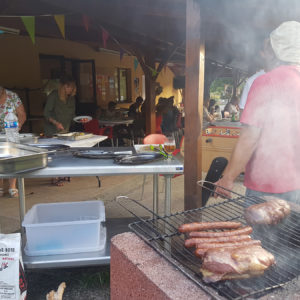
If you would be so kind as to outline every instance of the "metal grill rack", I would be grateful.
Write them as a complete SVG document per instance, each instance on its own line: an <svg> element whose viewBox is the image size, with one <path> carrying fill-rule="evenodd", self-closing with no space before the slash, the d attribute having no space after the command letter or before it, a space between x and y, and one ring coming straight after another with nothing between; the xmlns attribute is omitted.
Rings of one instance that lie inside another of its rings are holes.
<svg viewBox="0 0 300 300"><path fill-rule="evenodd" d="M261 240L263 247L274 255L276 260L276 265L271 267L261 276L248 279L238 280L229 280L208 284L204 283L200 272L201 260L194 255L193 251L184 247L185 236L176 230L181 224L193 222L226 221L230 221L234 220L246 224L246 222L243 217L243 212L246 202L250 205L256 204L262 202L262 199L255 197L247 197L234 193L234 197L225 199L221 203L187 211L177 213L162 217L153 214L153 212L133 199L121 196L117 200L120 205L127 209L133 205L142 206L152 217L148 219L142 219L129 225L130 229L136 233L141 238L199 286L207 292L215 299L243 299L249 297L255 298L263 295L276 288L281 287L293 279L300 275L300 214L294 211L281 223L275 226L265 226L253 227L252 238ZM217 292L216 294L210 291L208 287Z"/></svg>

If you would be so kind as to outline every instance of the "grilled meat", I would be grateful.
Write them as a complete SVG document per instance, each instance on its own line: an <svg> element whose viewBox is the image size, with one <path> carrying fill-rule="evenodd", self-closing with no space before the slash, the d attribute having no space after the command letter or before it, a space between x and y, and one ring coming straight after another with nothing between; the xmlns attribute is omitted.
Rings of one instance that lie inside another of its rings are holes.
<svg viewBox="0 0 300 300"><path fill-rule="evenodd" d="M224 221L222 222L196 222L192 223L182 224L178 229L179 232L183 233L195 231L201 230L199 231L214 229L235 229L239 228L242 224L240 222Z"/></svg>
<svg viewBox="0 0 300 300"><path fill-rule="evenodd" d="M245 209L244 216L248 224L263 224L268 225L277 224L283 219L290 213L290 205L284 200L276 198L272 198L271 200L258 204L253 205Z"/></svg>
<svg viewBox="0 0 300 300"><path fill-rule="evenodd" d="M266 269L267 269L276 262L273 255L258 245L252 245L254 246L249 246L237 248L225 248L209 249L205 254L202 265L200 270L203 276L203 280L208 283L229 279L239 279L262 275Z"/></svg>

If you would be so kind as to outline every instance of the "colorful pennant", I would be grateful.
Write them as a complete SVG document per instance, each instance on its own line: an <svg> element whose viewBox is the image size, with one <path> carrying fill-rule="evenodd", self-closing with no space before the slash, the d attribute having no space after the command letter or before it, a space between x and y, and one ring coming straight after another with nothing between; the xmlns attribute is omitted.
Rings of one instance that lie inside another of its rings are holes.
<svg viewBox="0 0 300 300"><path fill-rule="evenodd" d="M21 18L28 33L33 43L34 45L35 43L35 17L33 16L21 16Z"/></svg>
<svg viewBox="0 0 300 300"><path fill-rule="evenodd" d="M107 41L109 37L109 33L105 30L102 28L102 39L104 48L107 48Z"/></svg>
<svg viewBox="0 0 300 300"><path fill-rule="evenodd" d="M65 40L65 16L63 15L54 15L54 18L56 22L63 37Z"/></svg>
<svg viewBox="0 0 300 300"><path fill-rule="evenodd" d="M84 14L82 16L83 27L84 26L86 31L88 32L89 30L90 20L88 16Z"/></svg>

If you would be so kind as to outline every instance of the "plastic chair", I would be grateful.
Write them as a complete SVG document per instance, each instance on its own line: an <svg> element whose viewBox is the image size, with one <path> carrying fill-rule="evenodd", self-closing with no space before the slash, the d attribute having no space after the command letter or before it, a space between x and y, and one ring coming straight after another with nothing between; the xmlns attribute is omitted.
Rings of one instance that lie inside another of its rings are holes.
<svg viewBox="0 0 300 300"><path fill-rule="evenodd" d="M84 123L84 131L88 133L92 133L96 135L106 135L111 141L112 147L114 146L113 137L113 127L109 126L101 127L100 129L99 124L99 123L97 119L92 119L92 120L86 123Z"/></svg>
<svg viewBox="0 0 300 300"><path fill-rule="evenodd" d="M146 144L164 144L166 142L167 138L165 135L161 134L156 134L156 133L154 134L150 134L144 138L143 143Z"/></svg>

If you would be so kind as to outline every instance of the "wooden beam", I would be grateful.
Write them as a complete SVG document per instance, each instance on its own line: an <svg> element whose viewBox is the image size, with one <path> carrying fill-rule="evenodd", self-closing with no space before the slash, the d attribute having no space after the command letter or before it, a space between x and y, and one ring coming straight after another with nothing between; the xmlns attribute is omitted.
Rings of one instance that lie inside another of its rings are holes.
<svg viewBox="0 0 300 300"><path fill-rule="evenodd" d="M200 33L201 26L200 9L200 2L197 0L187 0L186 17L186 72L185 95L185 143L184 172L185 176L184 181L184 210L196 208L202 206L201 195L201 189L196 182L202 178L202 160L201 137L202 125L203 105L205 53L203 37Z"/></svg>

